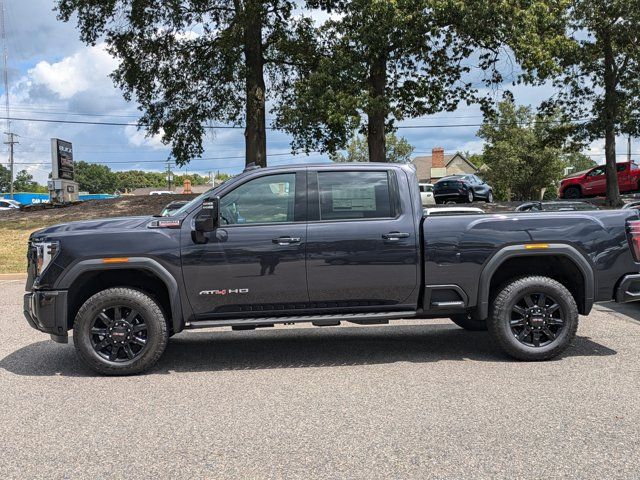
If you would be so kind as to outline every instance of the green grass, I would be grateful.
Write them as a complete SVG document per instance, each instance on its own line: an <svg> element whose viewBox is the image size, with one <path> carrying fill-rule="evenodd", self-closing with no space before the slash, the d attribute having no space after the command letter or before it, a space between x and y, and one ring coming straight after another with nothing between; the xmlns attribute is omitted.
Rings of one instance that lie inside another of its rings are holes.
<svg viewBox="0 0 640 480"><path fill-rule="evenodd" d="M27 265L26 255L27 251L27 243L29 236L32 232L45 226L44 224L30 221L17 220L11 221L0 221L0 273L25 273Z"/></svg>

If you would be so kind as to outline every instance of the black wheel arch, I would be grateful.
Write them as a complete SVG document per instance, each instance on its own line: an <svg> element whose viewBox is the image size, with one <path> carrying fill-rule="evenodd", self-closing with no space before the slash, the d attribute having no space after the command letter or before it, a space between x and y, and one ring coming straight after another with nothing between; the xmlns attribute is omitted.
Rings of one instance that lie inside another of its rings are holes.
<svg viewBox="0 0 640 480"><path fill-rule="evenodd" d="M154 296L171 319L173 334L182 331L184 320L181 297L177 281L174 277L164 266L154 259L146 257L129 257L126 262L118 263L105 263L102 258L91 259L79 261L68 269L56 282L55 289L70 290L72 294L68 302L68 318L74 319L75 314L74 309L79 308L78 301L74 301L73 292L78 286L83 284L87 276L99 276L103 273L112 275L118 271L126 271L130 272L130 278L125 281L115 282L111 281L103 285L101 289L116 286L127 286L135 288L137 283L147 286L139 289ZM146 278L145 282L140 281L141 276ZM89 295L88 291L84 296Z"/></svg>
<svg viewBox="0 0 640 480"><path fill-rule="evenodd" d="M575 295L580 313L585 315L589 313L593 305L595 297L595 281L593 269L588 260L573 246L566 244L552 243L537 248L539 244L528 244L511 245L503 248L494 254L486 263L480 275L478 289L476 317L485 320L488 316L492 282L495 276L506 262L516 259L540 259L540 257L548 257L552 259L557 256L562 259L577 270L582 278L582 290L581 295ZM522 276L522 272L514 273L513 277Z"/></svg>

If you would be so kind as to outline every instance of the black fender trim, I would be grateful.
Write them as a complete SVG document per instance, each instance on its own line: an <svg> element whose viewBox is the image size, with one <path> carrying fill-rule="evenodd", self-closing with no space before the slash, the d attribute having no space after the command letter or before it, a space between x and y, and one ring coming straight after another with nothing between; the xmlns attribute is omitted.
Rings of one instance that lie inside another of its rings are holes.
<svg viewBox="0 0 640 480"><path fill-rule="evenodd" d="M178 285L176 279L170 274L168 270L157 261L147 257L128 257L127 262L117 263L105 263L102 258L84 260L77 263L67 270L65 274L59 278L54 288L61 289L69 289L73 283L80 275L89 271L121 269L139 269L149 271L158 277L166 286L170 297L171 313L174 333L181 331L183 327L183 318L182 307Z"/></svg>
<svg viewBox="0 0 640 480"><path fill-rule="evenodd" d="M585 314L589 313L593 305L595 297L595 286L594 273L591 265L585 257L573 246L565 244L548 244L542 248L527 248L526 244L506 246L488 260L481 273L479 281L477 314L478 318L483 320L488 317L490 289L491 280L495 272L506 260L517 257L546 256L563 256L569 258L582 273L585 284L584 302L580 310Z"/></svg>

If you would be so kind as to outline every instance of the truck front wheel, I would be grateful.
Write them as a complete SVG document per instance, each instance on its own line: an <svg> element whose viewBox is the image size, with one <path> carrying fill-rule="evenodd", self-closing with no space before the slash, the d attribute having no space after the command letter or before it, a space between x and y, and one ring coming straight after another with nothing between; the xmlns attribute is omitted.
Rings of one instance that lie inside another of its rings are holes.
<svg viewBox="0 0 640 480"><path fill-rule="evenodd" d="M107 375L126 375L140 373L154 365L163 353L168 340L168 329L164 313L154 299L140 291L128 288L110 288L97 293L88 299L79 310L75 318L73 337L76 350L83 361L94 371Z"/></svg>
<svg viewBox="0 0 640 480"><path fill-rule="evenodd" d="M500 347L508 354L516 359L532 361L551 359L564 351L575 337L578 325L578 310L573 296L562 284L550 278L541 276L529 276L512 281L501 288L493 303L487 324L489 331Z"/></svg>

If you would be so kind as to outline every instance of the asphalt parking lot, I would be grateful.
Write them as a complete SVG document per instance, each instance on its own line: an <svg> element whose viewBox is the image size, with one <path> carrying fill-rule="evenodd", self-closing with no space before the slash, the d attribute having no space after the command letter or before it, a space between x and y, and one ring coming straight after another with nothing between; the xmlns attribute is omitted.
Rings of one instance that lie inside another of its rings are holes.
<svg viewBox="0 0 640 480"><path fill-rule="evenodd" d="M57 345L29 327L21 314L22 281L0 281L0 316L3 338L0 348L0 475L4 478L359 478L640 478L640 306L625 306L614 311L600 305L589 317L583 317L574 345L561 359L543 363L525 363L508 360L494 348L487 334L463 331L446 320L375 327L278 328L247 332L216 330L175 335L159 365L145 376L109 378L92 375L77 359L72 345Z"/></svg>

